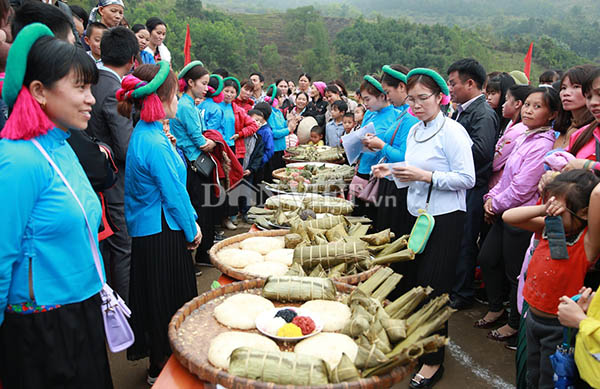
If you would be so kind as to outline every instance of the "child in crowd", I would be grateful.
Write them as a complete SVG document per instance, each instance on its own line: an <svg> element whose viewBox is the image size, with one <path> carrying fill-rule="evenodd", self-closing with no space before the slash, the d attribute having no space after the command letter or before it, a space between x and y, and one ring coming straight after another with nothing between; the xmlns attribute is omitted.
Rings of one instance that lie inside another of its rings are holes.
<svg viewBox="0 0 600 389"><path fill-rule="evenodd" d="M515 140L527 130L527 126L521 122L521 109L528 95L533 88L528 85L513 85L507 90L505 100L502 106L502 116L509 121L504 133L496 144L493 165L493 171L489 183L490 190L497 184L501 177L506 161L510 155L515 145Z"/></svg>
<svg viewBox="0 0 600 389"><path fill-rule="evenodd" d="M346 112L343 116L342 118L342 122L344 129L345 134L348 134L354 130L356 125L354 117L354 114L350 112Z"/></svg>
<svg viewBox="0 0 600 389"><path fill-rule="evenodd" d="M333 147L339 147L341 144L341 136L344 136L345 130L342 122L343 116L347 112L348 106L342 99L334 101L331 105L331 115L332 119L327 123L326 128L326 145Z"/></svg>
<svg viewBox="0 0 600 389"><path fill-rule="evenodd" d="M509 88L515 84L514 79L507 73L500 73L500 74L490 79L487 83L485 93L487 102L496 113L500 119L499 126L499 135L502 135L510 119L503 116L502 111L504 102L506 101L506 94Z"/></svg>
<svg viewBox="0 0 600 389"><path fill-rule="evenodd" d="M539 85L537 85L541 87L544 86L551 87L553 83L559 80L560 76L555 70L545 70L539 77Z"/></svg>
<svg viewBox="0 0 600 389"><path fill-rule="evenodd" d="M600 219L596 217L600 209L600 180L592 171L580 169L566 172L559 175L545 187L544 196L547 200L545 204L520 207L506 211L503 216L505 223L536 233L541 238L528 267L523 295L530 307L526 320L527 342L527 381L529 387L553 388L553 369L549 358L563 339L563 329L557 317L561 296L572 296L580 292L586 273L597 260L600 253ZM554 254L555 238L547 237L548 217L560 216L566 238L566 255ZM549 239L553 240L551 250Z"/></svg>
<svg viewBox="0 0 600 389"><path fill-rule="evenodd" d="M527 230L502 222L502 214L511 209L536 204L539 197L537 187L544 170L543 159L546 153L551 150L554 142L554 134L550 126L557 114L560 101L558 94L553 88L535 88L527 97L521 111L523 123L527 126L527 130L516 139L514 148L505 164L503 174L499 181L484 197L484 218L488 224L493 224L482 245L477 259L481 266L485 288L489 303L489 310L486 315L475 323L476 328L489 328L501 323L507 315L503 303L508 283L510 310L508 317L508 323L487 333L491 340L514 342L518 331L520 318L517 308L518 277L531 236Z"/></svg>
<svg viewBox="0 0 600 389"><path fill-rule="evenodd" d="M102 65L101 56L101 51L100 46L103 33L108 29L105 25L99 22L93 22L88 24L85 38L85 43L90 47L90 51L87 52L94 60L97 66Z"/></svg>
<svg viewBox="0 0 600 389"><path fill-rule="evenodd" d="M142 64L155 64L155 60L151 53L145 51L150 41L150 34L145 25L141 24L135 24L132 29L138 41L140 53L139 54L139 58L135 58L137 63L133 65L136 67Z"/></svg>
<svg viewBox="0 0 600 389"><path fill-rule="evenodd" d="M274 141L271 127L267 122L272 112L269 103L258 103L255 108L249 111L248 113L252 119L256 122L259 127L257 134L259 134L263 143L263 154L261 167L255 174L255 183L260 184L265 178L265 170L267 167L270 160L274 154Z"/></svg>
<svg viewBox="0 0 600 389"><path fill-rule="evenodd" d="M324 136L322 128L318 126L315 126L311 129L310 134L310 141L307 143L310 145L321 146L325 145L323 140Z"/></svg>
<svg viewBox="0 0 600 389"><path fill-rule="evenodd" d="M365 112L366 114L366 109L364 105L363 104L359 104L354 111L354 119L356 127L355 128L357 129L361 127L364 116Z"/></svg>

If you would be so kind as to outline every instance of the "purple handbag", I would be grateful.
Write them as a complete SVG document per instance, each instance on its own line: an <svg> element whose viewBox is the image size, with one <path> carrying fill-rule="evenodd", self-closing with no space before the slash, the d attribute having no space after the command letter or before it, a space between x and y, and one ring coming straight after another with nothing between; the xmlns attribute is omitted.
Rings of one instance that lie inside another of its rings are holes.
<svg viewBox="0 0 600 389"><path fill-rule="evenodd" d="M134 343L135 339L133 332L127 320L132 313L120 296L110 288L104 279L98 248L94 240L94 233L91 228L86 215L85 210L79 199L60 169L37 140L31 139L32 142L44 156L58 174L77 202L83 213L86 223L88 235L97 272L103 285L100 294L102 301L101 308L104 324L106 339L110 350L114 353L116 353L126 349Z"/></svg>

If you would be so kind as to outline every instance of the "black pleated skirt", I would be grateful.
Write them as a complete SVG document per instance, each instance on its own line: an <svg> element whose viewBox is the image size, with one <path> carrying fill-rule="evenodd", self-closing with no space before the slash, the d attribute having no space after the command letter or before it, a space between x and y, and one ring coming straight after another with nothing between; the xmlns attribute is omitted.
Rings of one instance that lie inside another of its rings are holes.
<svg viewBox="0 0 600 389"><path fill-rule="evenodd" d="M403 276L398 286L387 298L392 301L414 287L419 286L434 288L431 294L417 309L432 299L444 293L450 293L454 284L457 264L461 244L461 240L466 213L461 211L456 211L448 214L434 216L435 226L423 252L417 255L413 261L393 264L392 268ZM420 358L420 363L431 365L441 364L444 360L444 347L435 352L427 354ZM443 329L434 333L443 336L448 336L448 323L446 322ZM417 219L411 215L411 225Z"/></svg>
<svg viewBox="0 0 600 389"><path fill-rule="evenodd" d="M407 211L407 192L408 188L404 188L398 189L394 181L386 179L379 179L379 186L377 210L377 214L375 222L375 228L380 231L390 228L393 233L398 237L410 233L414 222L414 217Z"/></svg>
<svg viewBox="0 0 600 389"><path fill-rule="evenodd" d="M46 388L77 389L83 388L104 389L113 387L105 342L104 326L100 308L101 300L98 294L82 302L66 305L50 311L26 315L14 313L6 313L4 322L0 328L0 380L6 389Z"/></svg>
<svg viewBox="0 0 600 389"><path fill-rule="evenodd" d="M171 354L168 336L168 325L172 317L180 307L198 295L194 269L191 252L187 250L185 237L183 231L172 231L162 216L162 232L149 236L132 238L131 278L130 295L130 307L132 311L130 322L136 338L135 342L127 351L128 360L136 360L149 356L151 364L161 366Z"/></svg>

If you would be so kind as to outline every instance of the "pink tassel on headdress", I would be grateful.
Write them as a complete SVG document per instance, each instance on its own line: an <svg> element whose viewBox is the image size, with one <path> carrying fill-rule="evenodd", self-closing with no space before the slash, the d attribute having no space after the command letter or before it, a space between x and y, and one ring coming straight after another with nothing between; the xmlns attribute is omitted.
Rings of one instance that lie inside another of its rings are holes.
<svg viewBox="0 0 600 389"><path fill-rule="evenodd" d="M266 96L264 99L264 101L270 103L271 106L276 107L279 105L278 99L276 98L272 100L270 96Z"/></svg>
<svg viewBox="0 0 600 389"><path fill-rule="evenodd" d="M40 104L36 101L25 86L23 86L17 97L14 107L3 129L0 133L0 137L13 140L28 140L47 133L51 129L56 126L48 117L41 108Z"/></svg>
<svg viewBox="0 0 600 389"><path fill-rule="evenodd" d="M122 101L130 99L133 92L136 88L136 86L141 86L147 84L147 83L132 75L128 75L124 77L121 83L121 87L116 93L116 97L118 101Z"/></svg>
<svg viewBox="0 0 600 389"><path fill-rule="evenodd" d="M179 90L182 94L184 92L187 86L187 85L186 81L183 78L178 80Z"/></svg>
<svg viewBox="0 0 600 389"><path fill-rule="evenodd" d="M162 102L158 96L154 93L144 98L140 115L141 119L146 122L152 122L157 121L163 119L166 115L163 106Z"/></svg>
<svg viewBox="0 0 600 389"><path fill-rule="evenodd" d="M443 98L441 102L441 105L446 105L450 104L451 100L451 97L448 95L443 95Z"/></svg>
<svg viewBox="0 0 600 389"><path fill-rule="evenodd" d="M224 99L224 95L225 94L221 93L219 95L212 97L214 102L218 104L222 102Z"/></svg>
<svg viewBox="0 0 600 389"><path fill-rule="evenodd" d="M407 111L410 115L415 116L415 114L413 112L411 107L409 107Z"/></svg>

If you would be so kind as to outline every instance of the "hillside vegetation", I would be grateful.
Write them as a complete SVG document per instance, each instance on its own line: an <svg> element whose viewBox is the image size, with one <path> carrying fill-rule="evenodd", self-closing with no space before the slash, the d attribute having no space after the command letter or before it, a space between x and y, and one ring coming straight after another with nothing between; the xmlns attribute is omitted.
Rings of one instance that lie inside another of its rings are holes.
<svg viewBox="0 0 600 389"><path fill-rule="evenodd" d="M523 21L511 31L531 29L532 38L525 32L512 36L495 33L489 28L479 27L472 29L442 24L418 24L407 18L390 18L377 15L372 18L361 16L355 18L323 16L322 11L311 6L266 13L234 13L206 7L199 0L141 0L126 9L126 17L131 25L144 22L151 16L158 16L164 19L168 26L166 43L173 55L174 69L182 68L186 23L190 25L192 41L192 57L203 61L209 69L224 68L242 79L255 70L263 71L269 83L279 77L295 80L301 71L309 72L316 79L329 80L340 77L354 89L365 74L378 72L383 64L401 63L410 67L421 66L433 67L444 73L448 65L458 58L473 57L481 61L488 71L523 70L523 60L531 39L535 42L532 75L533 80L546 68L567 68L576 64L590 62L597 47L590 42L578 42L587 47L580 56L568 45L556 38L533 29L546 29L544 24L531 25ZM320 6L334 9L346 7L348 13L361 14L354 5L323 1ZM91 0L76 0L71 2L89 9ZM471 0L449 0L450 3L467 2ZM565 28L564 35L571 33L577 36L571 29ZM276 2L261 2L262 8ZM534 0L522 0L526 4Z"/></svg>

